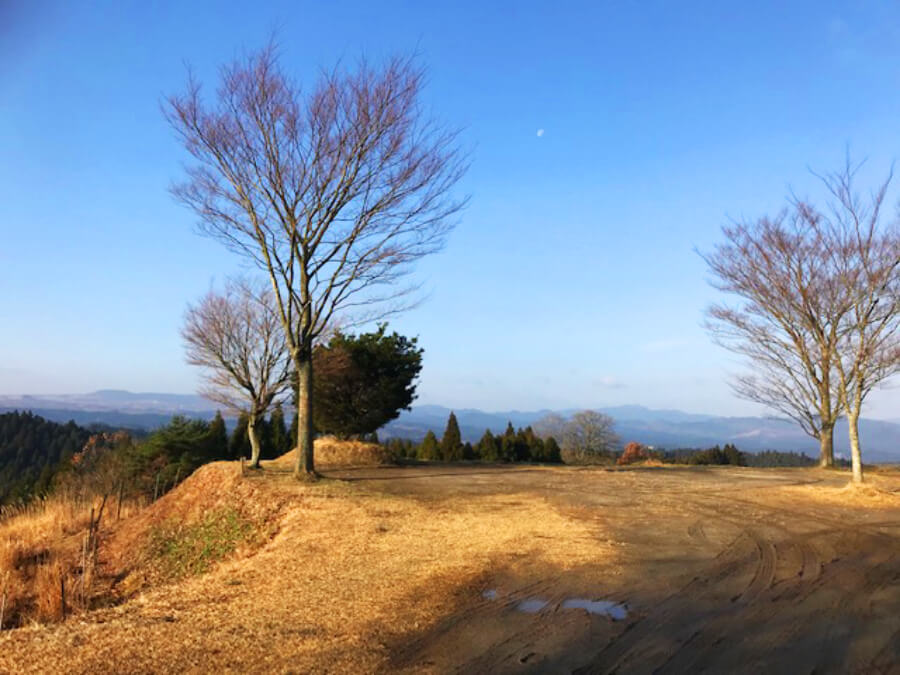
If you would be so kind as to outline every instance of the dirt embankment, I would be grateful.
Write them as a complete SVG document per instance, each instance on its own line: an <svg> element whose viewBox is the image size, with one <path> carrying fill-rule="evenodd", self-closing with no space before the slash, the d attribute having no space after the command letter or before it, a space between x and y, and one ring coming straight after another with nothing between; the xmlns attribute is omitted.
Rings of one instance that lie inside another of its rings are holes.
<svg viewBox="0 0 900 675"><path fill-rule="evenodd" d="M329 479L312 486L293 482L285 465L277 463L242 479L235 464L209 465L112 538L106 551L108 565L125 564L147 534L167 521L195 522L214 510L233 509L264 533L207 572L159 585L152 579L138 580L135 595L119 606L92 612L60 625L27 627L0 635L0 668L11 671L123 672L397 672L812 672L900 672L900 494L900 475L878 475L876 493L844 495L845 475L811 470L645 469L618 471L514 467L466 467L364 468L328 471Z"/></svg>

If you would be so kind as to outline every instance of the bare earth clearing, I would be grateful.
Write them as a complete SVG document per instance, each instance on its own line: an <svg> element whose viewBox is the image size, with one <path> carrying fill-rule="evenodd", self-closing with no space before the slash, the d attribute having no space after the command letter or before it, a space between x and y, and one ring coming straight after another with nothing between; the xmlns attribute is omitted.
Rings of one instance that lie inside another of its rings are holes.
<svg viewBox="0 0 900 675"><path fill-rule="evenodd" d="M603 469L447 466L329 470L322 484L304 487L291 480L283 464L273 463L260 474L240 480L235 464L219 463L205 467L135 520L130 532L110 533L107 564L113 569L137 547L138 519L184 517L230 500L264 515L272 536L256 549L243 551L204 575L145 589L118 606L75 617L62 625L26 627L0 635L0 668L6 671L129 672L705 672L900 672L900 473L872 474L873 491L847 490L847 473L801 470L649 468L613 471ZM622 620L565 605L572 599L612 601Z"/></svg>

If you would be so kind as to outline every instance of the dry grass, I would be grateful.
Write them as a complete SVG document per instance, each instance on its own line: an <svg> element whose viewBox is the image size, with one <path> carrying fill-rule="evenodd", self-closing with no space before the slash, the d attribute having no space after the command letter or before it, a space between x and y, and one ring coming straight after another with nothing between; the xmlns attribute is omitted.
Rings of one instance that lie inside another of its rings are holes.
<svg viewBox="0 0 900 675"><path fill-rule="evenodd" d="M81 592L82 587L90 588L92 568L82 569L82 549L84 534L88 528L92 506L99 512L99 503L80 500L63 495L20 506L4 508L0 522L0 604L3 608L3 627L10 627L32 621L56 621L62 619L62 603L63 583L67 591L67 609L78 611L90 605L90 593ZM107 502L104 518L110 518L111 504ZM126 516L135 508L131 506L124 506L123 512Z"/></svg>
<svg viewBox="0 0 900 675"><path fill-rule="evenodd" d="M896 488L890 488L880 485L870 477L866 483L860 484L848 483L842 487L798 486L784 489L803 493L803 497L812 501L844 506L879 507L900 507L900 493L896 492Z"/></svg>
<svg viewBox="0 0 900 675"><path fill-rule="evenodd" d="M342 441L330 436L326 436L315 441L315 452L316 464L323 467L351 466L356 467L385 465L391 463L392 458L389 452L380 444L355 441ZM296 461L296 451L293 450L266 464L278 467L292 467Z"/></svg>
<svg viewBox="0 0 900 675"><path fill-rule="evenodd" d="M437 623L452 607L480 594L480 585L501 569L511 574L556 573L589 563L598 567L614 563L614 552L597 525L568 517L543 500L524 495L457 497L433 502L368 492L346 483L328 481L315 485L301 484L280 473L264 471L241 480L235 464L209 464L133 520L112 545L117 548L132 546L156 524L176 518L195 519L207 511L229 506L268 517L275 526L268 543L218 564L209 573L145 590L121 607L91 613L88 624L26 629L11 633L0 651L0 666L20 671L25 663L40 663L42 669L75 672L106 672L112 663L128 663L129 670L155 672L229 670L233 671L366 672L387 668L390 646Z"/></svg>
<svg viewBox="0 0 900 675"><path fill-rule="evenodd" d="M217 462L201 467L175 489L156 502L137 513L110 533L104 551L104 559L110 571L125 579L115 587L119 598L127 598L146 588L204 570L215 561L232 553L248 555L277 530L281 512L288 500L278 494L260 495L260 481L242 477L239 463ZM236 538L219 527L223 518L227 521L240 524L241 536ZM234 542L222 551L225 540Z"/></svg>
<svg viewBox="0 0 900 675"><path fill-rule="evenodd" d="M644 460L640 463L640 466L647 467L662 467L667 466L663 462L657 459L653 458L648 459Z"/></svg>
<svg viewBox="0 0 900 675"><path fill-rule="evenodd" d="M861 484L851 482L849 472L836 473L832 470L809 470L808 475L817 477L821 481L798 485L782 486L766 492L768 500L774 497L776 493L789 502L795 499L838 509L855 508L865 510L880 510L900 507L900 472L883 468L876 471L866 471L865 482Z"/></svg>
<svg viewBox="0 0 900 675"><path fill-rule="evenodd" d="M127 519L106 536L103 555L110 572L131 573L116 588L125 601L119 606L83 614L80 621L48 626L30 626L4 634L0 651L0 671L108 672L124 664L133 672L373 672L390 670L392 653L460 608L479 600L484 587L502 588L503 580L556 578L570 571L595 589L619 572L622 552L602 518L566 511L533 493L472 494L461 491L395 496L364 487L368 483L325 480L315 484L300 483L290 476L292 455L265 464L270 470L241 474L239 464L220 462L204 466L161 500ZM215 556L194 566L195 543L208 535L188 536L188 573L148 567L148 546L154 532L192 533L214 514L233 513L237 523L250 525L255 536L231 536ZM846 488L801 485L760 489L760 495L794 501L832 499L842 503L875 499ZM900 486L900 476L879 476L872 479L880 492L877 499L900 499L889 490ZM638 472L602 473L604 481L642 480ZM49 565L42 582L48 589L59 580ZM333 454L354 464L358 447ZM547 475L572 476L572 469L547 469ZM47 590L47 615L58 610ZM584 481L591 481L592 472L578 472Z"/></svg>

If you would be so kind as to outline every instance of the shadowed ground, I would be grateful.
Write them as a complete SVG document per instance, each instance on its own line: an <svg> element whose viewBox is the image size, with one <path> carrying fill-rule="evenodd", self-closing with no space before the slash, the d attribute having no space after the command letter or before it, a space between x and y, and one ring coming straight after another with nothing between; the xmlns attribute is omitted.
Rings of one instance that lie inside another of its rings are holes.
<svg viewBox="0 0 900 675"><path fill-rule="evenodd" d="M282 464L250 477L255 499L285 502L278 532L267 545L201 576L147 591L116 608L93 612L59 626L25 628L0 636L0 665L10 671L63 669L74 672L155 671L396 672L900 672L900 493L900 475L885 472L873 477L878 490L846 490L847 475L824 471L697 468L598 469L446 466L333 470L324 485L304 486L291 481ZM626 612L620 620L569 606L572 599L609 601ZM219 464L206 471L234 472L234 465Z"/></svg>

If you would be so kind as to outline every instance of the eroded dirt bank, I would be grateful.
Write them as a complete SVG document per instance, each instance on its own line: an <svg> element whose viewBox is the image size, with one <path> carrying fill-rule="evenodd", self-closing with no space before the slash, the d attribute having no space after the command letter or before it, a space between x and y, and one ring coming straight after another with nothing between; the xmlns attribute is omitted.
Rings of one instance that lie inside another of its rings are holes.
<svg viewBox="0 0 900 675"><path fill-rule="evenodd" d="M150 590L116 608L98 611L56 626L23 628L0 635L0 667L6 671L129 672L623 672L900 672L900 494L900 475L880 474L878 495L839 491L848 478L828 471L654 468L624 471L498 467L387 468L335 471L325 485L301 487L273 467L253 478L255 499L279 499L285 513L272 540L253 555L222 564L208 574Z"/></svg>

